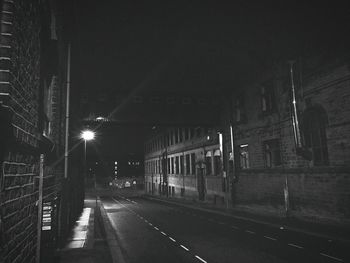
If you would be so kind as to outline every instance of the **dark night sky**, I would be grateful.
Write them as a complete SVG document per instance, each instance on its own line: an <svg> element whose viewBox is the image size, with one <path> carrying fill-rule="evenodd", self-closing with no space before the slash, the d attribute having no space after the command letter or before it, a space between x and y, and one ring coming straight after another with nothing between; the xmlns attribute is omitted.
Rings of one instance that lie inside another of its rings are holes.
<svg viewBox="0 0 350 263"><path fill-rule="evenodd" d="M336 1L325 3L321 1L300 1L296 4L289 1L231 1L231 3L215 1L104 1L77 0L75 29L73 47L73 86L80 91L95 94L102 91L115 92L129 92L141 86L144 91L159 90L195 91L200 90L216 91L221 88L231 88L249 78L256 71L268 65L275 60L283 60L313 53L321 49L328 50L348 45L348 32L350 17L350 9Z"/></svg>

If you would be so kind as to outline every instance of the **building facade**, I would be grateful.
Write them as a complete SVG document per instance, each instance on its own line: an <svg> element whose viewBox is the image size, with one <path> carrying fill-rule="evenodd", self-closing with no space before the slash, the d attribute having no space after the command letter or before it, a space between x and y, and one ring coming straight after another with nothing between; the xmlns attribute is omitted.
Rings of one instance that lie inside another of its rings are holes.
<svg viewBox="0 0 350 263"><path fill-rule="evenodd" d="M145 143L145 190L147 193L186 198L204 200L215 200L218 198L222 198L225 192L225 182L223 179L223 162L221 133L216 128L202 127L182 127L180 128L169 128L156 131L155 136Z"/></svg>
<svg viewBox="0 0 350 263"><path fill-rule="evenodd" d="M349 57L345 55L326 55L299 59L290 64L282 62L274 68L262 73L260 79L233 95L232 112L232 124L234 137L236 182L232 184L231 197L236 207L254 211L328 222L345 224L349 224L350 171L349 164L350 157L349 96L350 92Z"/></svg>
<svg viewBox="0 0 350 263"><path fill-rule="evenodd" d="M350 125L350 67L348 55L325 54L296 60L292 62L276 63L273 67L260 72L256 79L232 90L231 95L222 100L221 124L219 128L222 132L222 148L216 135L218 128L212 135L213 140L207 140L207 133L196 136L185 128L169 129L155 135L145 145L145 177L146 191L151 194L166 193L170 196L181 197L189 197L218 205L224 205L249 212L318 221L336 224L350 224Z"/></svg>

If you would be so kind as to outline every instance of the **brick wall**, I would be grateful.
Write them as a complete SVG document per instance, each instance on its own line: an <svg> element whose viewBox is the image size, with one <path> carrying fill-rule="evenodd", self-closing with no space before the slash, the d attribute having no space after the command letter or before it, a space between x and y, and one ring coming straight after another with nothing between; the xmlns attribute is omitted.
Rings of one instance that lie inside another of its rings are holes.
<svg viewBox="0 0 350 263"><path fill-rule="evenodd" d="M289 215L299 218L309 220L327 222L335 224L350 224L350 206L348 205L350 201L349 189L350 183L348 171L341 168L336 169L332 168L328 169L323 169L316 168L312 169L299 169L277 170L271 171L262 169L241 172L239 182L235 185L236 195L236 207L259 213L267 213L282 216L286 216L284 193L286 178L287 178L289 194Z"/></svg>
<svg viewBox="0 0 350 263"><path fill-rule="evenodd" d="M38 192L37 187L39 168L39 153L44 153L46 157L44 173L44 200L51 200L55 198L60 190L60 182L62 175L62 163L57 162L62 152L63 139L62 110L64 109L62 88L60 80L54 77L55 82L52 91L52 132L49 137L44 139L42 123L44 112L42 106L43 100L42 96L44 76L41 68L46 66L42 64L42 38L43 30L42 11L47 12L47 1L5 0L1 4L0 72L0 95L1 127L2 131L8 130L5 139L0 142L0 149L6 146L0 157L2 166L0 174L0 262L9 262L13 263L26 262L35 262L37 238L37 208ZM52 145L56 145L55 152L51 151ZM49 22L44 26L49 27Z"/></svg>
<svg viewBox="0 0 350 263"><path fill-rule="evenodd" d="M1 20L1 52L0 65L2 73L0 91L2 95L3 108L7 110L11 118L11 127L13 132L14 140L10 150L3 158L3 172L0 177L3 182L1 192L1 256L3 262L34 262L35 258L37 219L36 207L37 193L34 186L34 179L38 174L38 148L39 144L38 135L39 108L40 48L40 40L39 3L35 1L3 1L3 6Z"/></svg>

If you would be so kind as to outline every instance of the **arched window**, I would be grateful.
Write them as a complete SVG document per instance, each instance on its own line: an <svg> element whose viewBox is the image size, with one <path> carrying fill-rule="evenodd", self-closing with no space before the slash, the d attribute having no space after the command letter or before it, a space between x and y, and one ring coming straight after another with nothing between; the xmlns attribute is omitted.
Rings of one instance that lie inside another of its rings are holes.
<svg viewBox="0 0 350 263"><path fill-rule="evenodd" d="M324 165L328 165L328 154L327 145L326 128L328 121L326 112L321 106L317 105L313 105L306 109L303 115L303 137L305 146L311 151L312 155L312 159L315 166Z"/></svg>

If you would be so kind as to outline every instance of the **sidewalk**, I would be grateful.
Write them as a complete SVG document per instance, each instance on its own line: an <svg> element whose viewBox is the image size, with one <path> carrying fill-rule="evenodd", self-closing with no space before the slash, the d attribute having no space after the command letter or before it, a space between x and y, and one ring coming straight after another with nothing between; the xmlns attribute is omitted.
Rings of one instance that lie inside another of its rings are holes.
<svg viewBox="0 0 350 263"><path fill-rule="evenodd" d="M80 217L77 221L68 239L64 248L57 252L57 262L62 263L109 263L113 262L110 254L110 250L106 239L105 224L102 219L98 203L95 198L95 196L87 194L84 203L84 208Z"/></svg>
<svg viewBox="0 0 350 263"><path fill-rule="evenodd" d="M350 229L344 226L331 225L308 221L303 221L293 217L285 218L287 217L268 216L239 209L231 208L226 209L226 206L220 206L204 202L194 201L185 199L155 195L144 194L143 196L146 198L161 202L165 202L173 205L177 205L206 212L229 216L234 218L257 223L271 226L272 227L288 229L295 232L306 233L315 236L328 239L341 241L350 244Z"/></svg>

